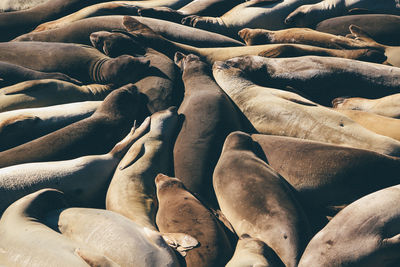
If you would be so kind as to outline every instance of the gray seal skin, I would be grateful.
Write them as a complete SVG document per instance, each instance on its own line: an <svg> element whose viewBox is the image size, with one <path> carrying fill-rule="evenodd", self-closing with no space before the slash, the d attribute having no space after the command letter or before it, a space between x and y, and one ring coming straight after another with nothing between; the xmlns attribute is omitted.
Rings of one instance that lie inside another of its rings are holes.
<svg viewBox="0 0 400 267"><path fill-rule="evenodd" d="M139 89L137 90L146 96L148 110L150 114L166 109L171 106L178 105L180 97L180 86L178 85L177 72L175 65L172 60L163 54L151 48L145 48L140 44L135 42L128 36L124 33L118 32L111 32L101 31L99 32L95 32L90 35L92 45L109 56L118 56L122 54L127 54L132 55L137 54L141 54L150 61L149 69L146 74L146 76L134 84Z"/></svg>
<svg viewBox="0 0 400 267"><path fill-rule="evenodd" d="M92 115L101 104L101 101L90 101L88 102L80 102L39 108L25 109L21 109L0 113L0 151L2 151L17 146L64 127L75 122L86 118Z"/></svg>
<svg viewBox="0 0 400 267"><path fill-rule="evenodd" d="M241 69L245 73L246 77L255 83L264 86L284 89L288 86L293 88L304 95L309 99L320 104L327 106L331 106L331 101L335 98L343 95L372 98L377 98L400 92L400 68L366 62L362 62L343 58L329 57L308 56L293 58L268 58L253 56L248 56L229 60L225 62L229 66Z"/></svg>
<svg viewBox="0 0 400 267"><path fill-rule="evenodd" d="M158 173L171 173L173 164L172 159L172 152L175 132L177 127L178 117L176 107L170 107L169 109L152 114L150 125L150 129L147 133L134 143L119 164L113 176L107 191L106 200L106 209L119 213L125 216L140 225L154 230L158 230L155 224L156 204L156 190L154 180Z"/></svg>
<svg viewBox="0 0 400 267"><path fill-rule="evenodd" d="M142 106L139 102L139 96L136 88L131 83L110 93L93 115L87 118L69 125L63 128L44 136L24 144L8 150L0 152L0 166L4 167L28 162L49 161L70 159L85 155L105 153L111 149L117 141L127 134L131 126L135 120L141 121L143 119L142 112Z"/></svg>
<svg viewBox="0 0 400 267"><path fill-rule="evenodd" d="M243 129L240 113L228 97L216 83L211 75L211 67L207 64L201 61L199 57L192 54L186 56L178 52L175 57L176 64L181 68L185 91L183 101L178 111L183 117L183 122L182 127L177 137L174 147L174 167L175 175L184 183L186 188L200 199L211 207L217 210L218 206L212 184L212 174L222 149L223 143L227 135L231 132Z"/></svg>
<svg viewBox="0 0 400 267"><path fill-rule="evenodd" d="M176 267L180 266L173 250L166 242L158 231L151 230L143 227L123 216L117 213L107 210L83 208L66 208L68 209L58 210L46 218L46 221L54 221L55 227L64 236L75 242L80 243L92 248L111 259L119 266L133 266L152 267L157 266Z"/></svg>
<svg viewBox="0 0 400 267"><path fill-rule="evenodd" d="M159 230L163 233L184 233L196 238L199 243L198 246L187 252L185 259L187 267L224 266L232 256L233 250L221 224L211 211L207 208L194 196L187 190L182 182L177 178L173 178L162 174L158 174L155 180L157 189L158 209L156 218L156 222Z"/></svg>
<svg viewBox="0 0 400 267"><path fill-rule="evenodd" d="M321 208L327 206L337 206L350 203L357 199L380 189L400 183L398 175L400 168L400 159L396 157L392 157L366 150L340 146L325 143L280 136L253 134L252 139L259 145L265 156L265 159L271 167L282 175L298 192L299 199L304 203Z"/></svg>
<svg viewBox="0 0 400 267"><path fill-rule="evenodd" d="M36 191L45 188L53 188L63 191L68 202L75 206L98 207L104 207L104 200L108 185L112 175L116 167L129 148L149 127L149 118L137 129L133 128L129 134L117 144L107 153L100 155L93 155L62 161L26 163L0 169L0 213L2 213L8 206L19 198Z"/></svg>
<svg viewBox="0 0 400 267"><path fill-rule="evenodd" d="M359 26L365 30L374 40L380 43L387 45L400 46L400 16L391 15L375 14L367 14L363 15L356 15L342 16L329 19L322 21L318 23L315 29L322 32L330 33L336 35L340 35L345 36L350 33L349 26L353 24Z"/></svg>
<svg viewBox="0 0 400 267"><path fill-rule="evenodd" d="M400 200L400 186L396 185L370 194L352 203L337 214L320 232L315 235L309 243L299 263L299 267L312 266L398 266L400 262L399 246L400 242L399 211L398 204Z"/></svg>
<svg viewBox="0 0 400 267"><path fill-rule="evenodd" d="M90 85L78 85L60 80L48 79L42 80L32 80L19 83L11 86L5 87L0 89L0 112L26 108L44 107L53 105L70 103L75 102L103 100L111 91L115 89L115 85L88 84Z"/></svg>
<svg viewBox="0 0 400 267"><path fill-rule="evenodd" d="M271 247L286 266L297 266L303 251L311 236L308 221L294 194L293 190L282 177L254 153L254 143L249 135L242 132L232 132L226 139L221 156L214 171L213 184L218 201L222 212L231 224L238 236L246 234L253 238L257 238Z"/></svg>
<svg viewBox="0 0 400 267"><path fill-rule="evenodd" d="M70 23L62 27L41 32L33 32L22 35L14 39L13 41L33 41L56 42L76 43L90 45L89 35L93 32L101 31L126 30L122 24L123 16L114 16L103 16L84 19ZM171 40L200 47L220 47L243 46L242 42L233 39L222 35L202 30L175 23L157 19L136 16L135 18L139 21L147 25L156 32Z"/></svg>
<svg viewBox="0 0 400 267"><path fill-rule="evenodd" d="M44 223L47 214L57 209L66 208L67 206L61 192L53 189L43 189L31 194L27 195L13 203L4 213L0 221L0 264L6 266L18 266L22 267L35 266L41 266L45 267L58 266L64 267L71 266L84 267L93 266L92 263L96 263L95 266L114 267L118 266L106 257L96 252L84 245L73 241L53 230Z"/></svg>
<svg viewBox="0 0 400 267"><path fill-rule="evenodd" d="M149 61L145 59L125 55L112 59L99 52L95 48L83 45L75 44L40 42L8 42L6 43L0 43L0 61L4 61L10 63L45 72L61 72L70 76L84 83L111 83L123 85L130 82L134 82L148 69Z"/></svg>
<svg viewBox="0 0 400 267"><path fill-rule="evenodd" d="M2 32L0 39L1 42L8 41L17 36L23 33L25 33L31 30L38 25L44 22L61 17L75 11L80 9L85 6L103 1L101 0L49 0L37 6L24 10L0 13L0 32Z"/></svg>
<svg viewBox="0 0 400 267"><path fill-rule="evenodd" d="M20 66L12 64L5 62L0 62L0 88L3 87L12 85L21 82L29 80L51 79L55 79L73 83L76 84L80 84L80 82L62 73L49 73L37 71Z"/></svg>

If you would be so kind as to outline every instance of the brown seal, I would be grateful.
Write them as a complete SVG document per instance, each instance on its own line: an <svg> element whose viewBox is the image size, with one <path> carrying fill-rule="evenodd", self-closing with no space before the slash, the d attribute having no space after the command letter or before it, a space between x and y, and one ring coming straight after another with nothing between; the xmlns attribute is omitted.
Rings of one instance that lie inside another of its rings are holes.
<svg viewBox="0 0 400 267"><path fill-rule="evenodd" d="M246 234L264 242L273 249L286 266L297 266L301 256L310 236L308 221L291 188L283 178L254 153L254 143L249 135L242 132L233 132L226 139L221 156L214 171L213 182L215 191L221 210L239 236Z"/></svg>
<svg viewBox="0 0 400 267"><path fill-rule="evenodd" d="M143 73L148 68L149 62L148 60L125 55L113 59L106 56L92 47L76 44L55 43L41 42L9 42L5 43L0 43L0 49L2 52L0 55L0 61L3 61L33 69L38 71L51 72L60 72L68 75L85 83L111 83L123 85L130 82L135 82Z"/></svg>
<svg viewBox="0 0 400 267"><path fill-rule="evenodd" d="M139 104L139 96L136 88L131 83L109 94L93 115L86 119L77 122L42 137L8 150L0 152L0 166L3 167L28 162L59 160L75 158L79 156L91 154L101 154L107 152L119 140L128 132L134 120L142 120L141 109L141 104Z"/></svg>
<svg viewBox="0 0 400 267"><path fill-rule="evenodd" d="M156 219L157 226L161 232L170 233L185 233L197 239L200 245L187 252L185 258L186 266L191 267L224 266L228 261L232 255L233 251L228 239L221 224L208 208L207 208L186 189L184 185L179 179L166 176L159 173L155 179L157 189L158 209Z"/></svg>
<svg viewBox="0 0 400 267"><path fill-rule="evenodd" d="M175 57L175 61L182 71L182 77L185 87L185 93L183 101L178 111L183 118L183 122L182 127L177 137L174 147L174 165L175 175L184 183L186 188L196 195L200 199L211 207L217 210L218 206L212 186L212 174L219 157L224 142L226 137L230 132L244 129L241 114L227 96L215 82L211 74L211 69L209 65L201 61L199 57L191 54L186 56L178 52Z"/></svg>
<svg viewBox="0 0 400 267"><path fill-rule="evenodd" d="M397 266L400 261L400 254L398 253L400 244L400 232L399 221L400 213L397 204L400 200L400 186L396 185L370 194L352 203L336 215L320 232L315 235L309 243L299 263L299 267L314 266Z"/></svg>

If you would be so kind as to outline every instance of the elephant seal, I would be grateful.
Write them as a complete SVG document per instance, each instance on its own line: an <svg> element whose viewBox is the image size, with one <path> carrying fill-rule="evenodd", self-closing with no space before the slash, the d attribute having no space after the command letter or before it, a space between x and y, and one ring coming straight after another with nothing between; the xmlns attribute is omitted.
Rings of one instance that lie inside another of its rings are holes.
<svg viewBox="0 0 400 267"><path fill-rule="evenodd" d="M246 234L264 242L273 249L286 266L297 266L301 255L310 237L309 225L302 209L296 199L291 188L283 178L253 152L254 143L249 135L242 132L233 132L226 138L221 156L214 171L213 184L218 201L222 212L231 224L236 233L240 236Z"/></svg>
<svg viewBox="0 0 400 267"><path fill-rule="evenodd" d="M349 204L355 200L368 194L386 187L398 184L400 180L397 174L400 170L400 159L396 157L392 157L366 150L340 146L325 143L280 136L253 134L251 137L259 146L263 152L266 161L272 168L278 172L295 188L298 193L299 199L305 205L320 209L327 206L336 206ZM304 166L307 166L306 171Z"/></svg>
<svg viewBox="0 0 400 267"><path fill-rule="evenodd" d="M192 54L186 56L178 52L175 56L175 62L181 68L185 91L183 101L178 111L184 118L182 126L174 145L174 167L175 175L184 183L186 188L202 201L217 210L218 206L212 184L212 174L219 157L223 144L227 135L231 132L244 129L240 113L228 97L215 82L211 74L211 69L209 65L201 61L199 57ZM227 116L231 119L226 120Z"/></svg>
<svg viewBox="0 0 400 267"><path fill-rule="evenodd" d="M145 17L151 17L175 22L180 23L183 18L190 15L207 16L221 16L228 11L235 7L235 6L244 2L244 0L204 0L202 1L192 1L186 5L176 10L166 7L156 7L150 8L142 7L138 8L138 14Z"/></svg>
<svg viewBox="0 0 400 267"><path fill-rule="evenodd" d="M156 219L156 223L160 232L173 233L175 232L188 234L193 237L199 242L198 246L187 252L185 259L187 267L193 266L224 266L232 256L233 250L221 224L211 211L207 208L185 188L184 184L179 179L166 176L162 174L158 174L155 180L157 190L158 208Z"/></svg>
<svg viewBox="0 0 400 267"><path fill-rule="evenodd" d="M148 69L149 61L142 58L135 58L131 56L125 55L112 59L99 52L95 48L87 46L74 44L39 42L9 42L5 43L0 43L0 49L2 52L0 55L0 61L4 61L10 63L19 65L39 71L50 72L61 72L81 81L85 83L111 83L123 85L130 82L134 82Z"/></svg>
<svg viewBox="0 0 400 267"><path fill-rule="evenodd" d="M116 86L110 85L92 84L80 86L69 82L51 79L45 79L43 80L33 80L19 83L11 86L5 87L0 89L0 112L26 108L44 107L53 105L70 103L74 102L103 100Z"/></svg>
<svg viewBox="0 0 400 267"><path fill-rule="evenodd" d="M22 35L14 39L13 41L32 41L55 42L59 42L76 43L90 45L89 35L94 32L100 31L125 30L125 29L122 23L123 16L101 16L97 17L89 18L70 23L62 27L41 32L33 32ZM222 35L186 26L179 24L157 19L142 17L134 17L139 21L146 24L154 31L171 40L200 47L220 47L243 46L242 42L233 39Z"/></svg>
<svg viewBox="0 0 400 267"><path fill-rule="evenodd" d="M194 15L186 17L182 19L182 24L187 25L206 30L219 33L233 38L237 38L237 32L244 28L260 28L273 30L277 30L287 28L287 26L284 22L284 18L291 12L301 5L317 3L319 0L305 0L301 1L297 0L287 0L283 1L279 0L251 0L238 5L220 17L205 17Z"/></svg>
<svg viewBox="0 0 400 267"><path fill-rule="evenodd" d="M0 152L0 167L4 167L28 162L49 161L70 159L85 155L96 154L103 154L110 150L118 140L128 133L134 120L142 120L141 107L137 90L131 83L116 90L109 94L93 115L88 118L81 120L49 134L24 144L8 150Z"/></svg>
<svg viewBox="0 0 400 267"><path fill-rule="evenodd" d="M19 35L28 32L38 25L44 22L58 18L80 9L85 6L103 1L104 0L88 0L84 1L78 0L49 0L34 7L24 10L0 13L0 32L2 32L0 39L1 42L9 41ZM1 1L2 4L5 1Z"/></svg>
<svg viewBox="0 0 400 267"><path fill-rule="evenodd" d="M356 9L366 10L370 13L380 13L396 15L400 15L400 6L396 0L390 0L382 1L378 4L372 0L324 0L317 3L311 4L304 4L300 6L288 15L285 20L285 23L293 27L315 27L316 24L324 20L331 18L345 15Z"/></svg>
<svg viewBox="0 0 400 267"><path fill-rule="evenodd" d="M108 1L104 3L100 3L93 5L88 6L66 16L53 21L49 21L42 24L36 27L35 32L38 32L61 27L70 23L87 18L95 16L108 15L137 15L138 8L143 7L157 7L161 6L173 8L178 8L190 2L192 0L153 0L151 1Z"/></svg>
<svg viewBox="0 0 400 267"><path fill-rule="evenodd" d="M367 129L381 135L387 136L394 139L400 141L400 119L391 118L371 113L357 110L347 110L335 109L335 111L340 112Z"/></svg>
<svg viewBox="0 0 400 267"><path fill-rule="evenodd" d="M44 188L53 188L63 191L69 203L76 205L89 207L104 207L104 198L107 190L107 186L116 167L133 142L139 138L147 129L149 125L149 118L137 129L133 128L131 132L121 141L114 146L107 154L86 156L70 160L60 161L27 163L0 169L0 189L1 195L0 214L10 204L25 195Z"/></svg>
<svg viewBox="0 0 400 267"><path fill-rule="evenodd" d="M256 45L269 44L290 43L301 44L336 49L360 49L372 47L374 48L378 46L368 46L363 42L349 38L344 37L321 32L307 28L293 28L275 31L262 29L256 29L244 28L237 33L244 40L247 45Z"/></svg>
<svg viewBox="0 0 400 267"><path fill-rule="evenodd" d="M282 262L273 250L260 240L256 238L253 238L246 234L244 234L239 239L233 256L230 261L226 265L226 267L232 267L255 266L261 267L276 266L282 267L284 266Z"/></svg>
<svg viewBox="0 0 400 267"><path fill-rule="evenodd" d="M323 21L317 24L315 29L322 32L330 33L336 35L340 35L345 36L350 33L349 31L349 27L351 24L360 26L361 27L372 36L373 39L380 43L387 45L400 46L400 16L391 15L375 14L366 14L362 15L354 15L342 16L329 19Z"/></svg>
<svg viewBox="0 0 400 267"><path fill-rule="evenodd" d="M178 116L175 106L168 109L155 113L151 116L150 129L145 135L134 143L119 164L113 176L106 195L106 208L123 215L140 225L151 229L156 230L155 222L156 204L156 192L154 179L158 173L171 173L172 169L172 150L173 140L178 121Z"/></svg>
<svg viewBox="0 0 400 267"><path fill-rule="evenodd" d="M200 48L171 41L154 32L153 30L132 17L125 16L123 23L130 35L135 41L152 48L166 55L172 59L176 52L180 51L186 54L196 54L210 64L218 60L226 60L234 57L248 55L259 55L267 57L295 57L305 55L310 55L333 56L362 60L377 62L382 63L386 58L382 52L375 49L367 49L345 50L329 49L297 44L274 44L254 46Z"/></svg>
<svg viewBox="0 0 400 267"><path fill-rule="evenodd" d="M62 73L49 73L32 70L24 67L9 63L5 62L0 62L0 88L3 87L12 85L21 82L29 80L51 79L55 79L64 81L76 84L80 84L80 82Z"/></svg>
<svg viewBox="0 0 400 267"><path fill-rule="evenodd" d="M100 209L76 208L69 208L56 211L45 219L52 221L56 228L64 236L75 242L85 245L92 248L111 259L119 266L137 266L150 267L155 266L178 267L180 266L173 250L166 242L160 233L141 226L121 215L114 212Z"/></svg>
<svg viewBox="0 0 400 267"><path fill-rule="evenodd" d="M257 57L244 57L242 58L236 58L223 62L216 62L213 67L213 71L214 77L217 83L231 98L249 120L259 133L293 137L372 150L377 152L394 156L398 156L400 152L400 142L388 137L380 135L366 129L347 117L335 111L319 105L306 99L295 93L268 87L259 86L247 79L246 73L237 67L246 68L249 62L256 64L263 64L265 58ZM266 65L262 70L263 72L265 69L279 72ZM284 68L284 65L276 65L272 65L277 68ZM302 70L307 72L308 70L303 63ZM316 76L313 72L312 77L317 81ZM284 69L284 71L292 71L289 69ZM303 81L306 80L303 76Z"/></svg>
<svg viewBox="0 0 400 267"><path fill-rule="evenodd" d="M59 129L77 121L84 119L92 115L100 105L102 101L90 101L86 102L80 102L53 106L40 108L22 109L0 113L0 151L12 148ZM29 128L29 132L25 130Z"/></svg>
<svg viewBox="0 0 400 267"><path fill-rule="evenodd" d="M314 236L308 245L298 266L395 266L399 264L400 259L398 251L400 240L399 218L400 216L397 204L400 199L400 186L396 185L370 194L352 203L341 211L318 233Z"/></svg>
<svg viewBox="0 0 400 267"><path fill-rule="evenodd" d="M400 92L400 68L340 58L309 56L290 58L268 58L253 56L246 56L226 61L224 66L238 68L242 70L245 75L255 83L264 86L286 89L290 87L313 101L326 106L330 106L333 99L344 95L371 98L377 98Z"/></svg>
<svg viewBox="0 0 400 267"><path fill-rule="evenodd" d="M145 77L134 84L139 89L137 90L147 96L147 107L150 113L154 113L166 109L171 106L179 104L181 96L180 87L177 82L177 73L175 65L172 60L163 54L151 48L145 48L140 44L135 42L125 34L118 32L110 32L103 31L91 33L90 38L93 46L104 52L108 56L112 55L117 56L124 54L128 54L132 55L138 53L142 54L147 59L150 61L150 65Z"/></svg>
<svg viewBox="0 0 400 267"><path fill-rule="evenodd" d="M116 267L116 264L106 257L79 243L73 241L48 227L44 223L47 214L57 209L66 208L66 204L62 193L53 189L43 189L23 197L11 205L4 213L0 221L0 264L7 266L42 266L46 267L55 266L63 266L61 267L74 266L83 267L92 266L90 262L97 262L99 266L105 266Z"/></svg>
<svg viewBox="0 0 400 267"><path fill-rule="evenodd" d="M340 97L333 100L332 104L335 109L346 110L359 110L377 114L380 115L400 119L400 93L391 95L376 99L369 99L357 97L351 98L346 98Z"/></svg>

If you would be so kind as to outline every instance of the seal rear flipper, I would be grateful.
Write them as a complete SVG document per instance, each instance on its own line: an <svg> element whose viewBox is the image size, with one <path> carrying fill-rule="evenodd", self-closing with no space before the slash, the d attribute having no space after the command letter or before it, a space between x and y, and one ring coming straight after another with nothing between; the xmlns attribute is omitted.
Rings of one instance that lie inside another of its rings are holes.
<svg viewBox="0 0 400 267"><path fill-rule="evenodd" d="M89 266L94 267L120 267L120 265L116 263L105 255L98 254L92 251L86 250L88 249L77 248L75 251L76 254L86 262Z"/></svg>
<svg viewBox="0 0 400 267"><path fill-rule="evenodd" d="M190 250L198 246L199 242L193 237L187 234L181 233L162 233L162 235L167 244L173 248L177 251L184 257L186 256L186 251Z"/></svg>

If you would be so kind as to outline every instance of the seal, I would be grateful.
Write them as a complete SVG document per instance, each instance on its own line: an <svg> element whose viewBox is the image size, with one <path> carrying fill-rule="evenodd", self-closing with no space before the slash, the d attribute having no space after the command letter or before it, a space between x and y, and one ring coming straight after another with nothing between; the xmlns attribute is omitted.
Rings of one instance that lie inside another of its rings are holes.
<svg viewBox="0 0 400 267"><path fill-rule="evenodd" d="M317 23L330 18L346 15L352 12L352 10L364 10L370 13L379 13L396 15L400 15L400 7L397 1L385 1L381 2L377 5L375 1L371 0L324 0L317 3L311 4L304 4L296 9L287 16L285 20L285 23L293 27L308 27L313 28Z"/></svg>
<svg viewBox="0 0 400 267"><path fill-rule="evenodd" d="M145 135L134 143L119 164L113 176L106 195L106 209L123 215L140 225L151 229L156 230L155 221L156 208L155 204L156 194L154 179L159 172L171 173L172 169L172 153L173 139L178 121L178 115L175 107L172 107L167 110L155 113L151 116L150 129Z"/></svg>
<svg viewBox="0 0 400 267"><path fill-rule="evenodd" d="M354 15L342 16L329 19L319 22L316 27L316 30L323 32L330 33L336 35L340 35L344 36L350 33L349 30L349 26L352 24L357 25L361 27L372 36L372 38L378 42L386 45L399 46L400 44L400 16L391 15L385 14L365 14L363 15Z"/></svg>
<svg viewBox="0 0 400 267"><path fill-rule="evenodd" d="M49 21L42 24L37 27L34 31L37 32L61 27L69 23L77 21L83 19L96 16L107 15L137 15L138 8L143 7L156 7L163 6L175 9L183 6L192 0L152 0L150 1L112 1L88 6L66 16L53 21Z"/></svg>
<svg viewBox="0 0 400 267"><path fill-rule="evenodd" d="M180 88L177 83L177 74L175 65L171 59L151 48L145 48L140 44L134 41L125 34L117 32L110 32L103 31L91 33L90 38L93 46L104 52L107 56L119 56L123 54L128 54L133 55L137 53L145 55L143 56L150 61L149 69L146 74L146 76L134 84L138 89L138 91L144 94L147 99L147 107L150 114L154 113L158 111L164 110L171 106L180 104L181 95Z"/></svg>
<svg viewBox="0 0 400 267"><path fill-rule="evenodd" d="M55 42L64 42L91 45L89 38L88 38L91 33L99 31L111 31L116 30L121 31L126 30L122 24L123 16L113 15L115 16L103 16L84 19L74 22L72 22L62 27L44 31L42 32L33 32L22 35L14 39L13 41L32 41ZM233 39L222 35L191 27L186 26L179 24L157 19L142 17L133 17L137 20L147 25L154 31L171 40L200 47L220 47L243 46L242 42Z"/></svg>
<svg viewBox="0 0 400 267"><path fill-rule="evenodd" d="M31 30L35 27L44 22L58 18L80 9L85 6L100 2L101 0L89 0L85 1L75 0L51 0L26 10L0 13L0 32L2 32L0 39L1 42L9 41L19 35L27 32ZM2 1L3 4L6 1Z"/></svg>
<svg viewBox="0 0 400 267"><path fill-rule="evenodd" d="M269 59L258 57L235 58L224 62L216 62L213 67L214 77L217 83L229 96L233 100L259 133L293 137L365 149L394 156L398 156L400 152L400 142L388 137L380 135L366 129L349 118L335 111L319 105L295 93L268 87L259 86L246 78L246 73L239 68L247 69L248 63L259 64L257 68L263 66L262 71L271 69L270 65L263 65L264 59ZM278 68L285 68L285 64L277 65L273 64L275 74L280 73ZM308 71L304 63L301 70ZM320 81L313 72L313 79ZM289 72L291 69L281 69ZM302 75L303 82L306 79Z"/></svg>
<svg viewBox="0 0 400 267"><path fill-rule="evenodd" d="M207 208L194 196L187 190L182 182L177 178L173 178L159 173L155 179L157 191L158 209L156 219L157 226L161 232L170 233L178 232L187 234L193 237L199 242L198 246L187 252L185 258L186 266L205 266L224 266L232 256L233 250L221 224L208 208Z"/></svg>
<svg viewBox="0 0 400 267"><path fill-rule="evenodd" d="M70 266L87 267L89 262L95 261L101 264L95 266L106 266L117 267L111 260L104 256L83 245L73 241L53 230L44 224L46 214L54 210L61 208L66 208L65 201L61 192L53 189L44 189L23 197L11 205L4 213L0 221L0 234L1 238L0 247L1 251L0 258L0 264L7 266L42 266L46 267L55 266L60 266L65 267ZM85 255L85 259L80 255Z"/></svg>
<svg viewBox="0 0 400 267"><path fill-rule="evenodd" d="M96 111L90 117L74 123L44 136L24 144L8 150L0 152L0 166L4 167L28 162L49 161L70 159L85 155L96 154L103 154L110 150L118 140L128 133L134 120L142 121L141 108L141 104L139 104L139 96L136 89L131 83L121 88L110 93Z"/></svg>
<svg viewBox="0 0 400 267"><path fill-rule="evenodd" d="M399 180L397 174L400 169L400 162L399 158L388 156L368 150L359 149L288 137L256 134L252 134L252 138L259 146L264 158L272 168L278 172L295 188L298 193L299 200L307 210L313 211L329 206L335 206L346 205L368 194L389 186L398 184ZM304 166L308 166L306 172Z"/></svg>
<svg viewBox="0 0 400 267"><path fill-rule="evenodd" d="M391 118L371 113L363 111L355 110L347 110L335 109L335 111L339 112L345 115L362 126L378 134L384 135L400 141L400 119Z"/></svg>
<svg viewBox="0 0 400 267"><path fill-rule="evenodd" d="M175 61L182 71L182 78L185 88L185 95L178 111L184 118L183 124L175 142L174 149L174 167L175 175L184 183L186 188L202 201L212 208L217 209L218 205L212 185L212 174L219 157L226 137L230 132L238 130L244 130L242 115L227 96L215 82L211 74L211 69L209 65L201 61L199 57L192 54L186 56L178 52L175 56Z"/></svg>
<svg viewBox="0 0 400 267"><path fill-rule="evenodd" d="M64 81L80 85L80 82L62 73L48 73L37 71L32 70L24 67L9 63L5 62L0 62L0 87L9 86L21 82L29 80L51 79L55 79Z"/></svg>
<svg viewBox="0 0 400 267"><path fill-rule="evenodd" d="M249 55L259 55L267 57L293 57L309 55L334 56L362 60L377 62L382 63L386 58L382 52L375 49L366 49L344 50L321 48L312 46L295 44L272 44L255 46L225 47L200 48L171 41L154 32L153 30L132 17L125 16L123 23L126 29L135 41L152 48L173 59L175 52L179 51L185 54L195 54L199 56L208 63L211 64L215 61L220 60L226 60L233 57Z"/></svg>
<svg viewBox="0 0 400 267"><path fill-rule="evenodd" d="M78 208L59 209L46 219L54 221L56 229L62 233L62 235L78 243L83 244L94 249L112 260L119 266L137 266L150 267L155 266L178 267L180 266L173 250L166 242L158 231L154 231L139 225L125 217L114 212L100 209Z"/></svg>
<svg viewBox="0 0 400 267"><path fill-rule="evenodd" d="M396 185L376 192L368 195L354 202L345 208L340 212L318 233L314 236L308 245L300 261L299 266L336 266L340 265L345 266L389 266L397 265L400 259L398 253L400 230L398 223L399 211L395 204L400 200L400 186Z"/></svg>
<svg viewBox="0 0 400 267"><path fill-rule="evenodd" d="M332 102L333 107L337 110L358 110L373 113L380 115L400 119L400 94L394 94L390 95L381 98L375 99L369 99L357 97L349 98L342 98L344 97L335 98Z"/></svg>
<svg viewBox="0 0 400 267"><path fill-rule="evenodd" d="M142 7L138 8L138 15L146 17L151 17L180 23L183 18L190 15L207 16L221 16L228 11L233 8L237 5L243 3L243 0L206 0L202 1L192 1L186 5L176 10L166 7L156 7L150 8Z"/></svg>
<svg viewBox="0 0 400 267"><path fill-rule="evenodd" d="M270 44L289 43L302 44L327 48L336 49L352 49L375 48L379 47L375 45L366 45L364 42L349 38L321 32L307 28L293 28L275 31L260 29L256 29L244 28L237 33L244 40L247 45L255 45Z"/></svg>
<svg viewBox="0 0 400 267"><path fill-rule="evenodd" d="M251 0L238 5L227 12L220 17L197 16L197 15L188 16L182 19L182 24L226 35L238 39L237 32L244 28L258 28L274 30L280 30L288 27L284 22L284 18L291 12L301 5L317 3L319 0L306 0L302 1L296 0L283 1L279 0Z"/></svg>
<svg viewBox="0 0 400 267"><path fill-rule="evenodd" d="M31 80L0 89L0 112L26 108L44 107L54 105L85 101L97 101L102 100L116 87L112 85L90 84L81 86L60 80L48 79L43 80Z"/></svg>
<svg viewBox="0 0 400 267"><path fill-rule="evenodd" d="M22 109L0 113L0 151L2 151L22 144L57 130L77 121L84 119L92 115L100 105L102 101L90 101L86 102L81 102L38 108ZM25 130L29 128L29 132Z"/></svg>
<svg viewBox="0 0 400 267"><path fill-rule="evenodd" d="M236 249L234 254L230 261L227 263L226 267L256 266L264 267L271 266L279 266L283 267L284 265L274 251L263 242L257 238L253 238L246 234L245 234L240 237L237 243Z"/></svg>
<svg viewBox="0 0 400 267"><path fill-rule="evenodd" d="M132 143L140 137L147 129L149 125L149 120L145 120L139 129L133 129L125 138L114 146L107 154L86 156L70 160L60 161L42 162L28 163L2 168L0 172L0 189L1 195L0 214L9 205L18 199L28 194L44 188L52 188L60 190L64 192L66 198L71 205L90 207L104 207L104 199L108 184L115 169L121 159L127 151Z"/></svg>
<svg viewBox="0 0 400 267"><path fill-rule="evenodd" d="M37 42L9 42L5 43L0 43L0 49L2 52L0 55L0 61L3 61L40 71L49 72L61 72L84 83L111 83L124 85L130 82L134 82L148 69L149 61L145 59L124 55L114 59L109 58L92 47L76 44Z"/></svg>
<svg viewBox="0 0 400 267"><path fill-rule="evenodd" d="M218 201L222 212L231 224L236 233L240 236L246 234L262 241L272 248L286 266L297 266L303 251L310 237L309 225L302 209L295 197L291 188L283 178L253 152L254 143L249 135L242 132L232 132L226 139L220 158L214 171L213 184Z"/></svg>
<svg viewBox="0 0 400 267"><path fill-rule="evenodd" d="M342 96L352 96L372 98L382 97L400 92L400 70L399 68L340 58L311 56L298 57L294 58L268 58L253 56L247 56L226 61L224 66L239 68L253 82L260 85L288 90L288 86L293 91L299 92L311 100L326 106L331 106L331 101L335 98ZM321 91L321 84L325 85Z"/></svg>

